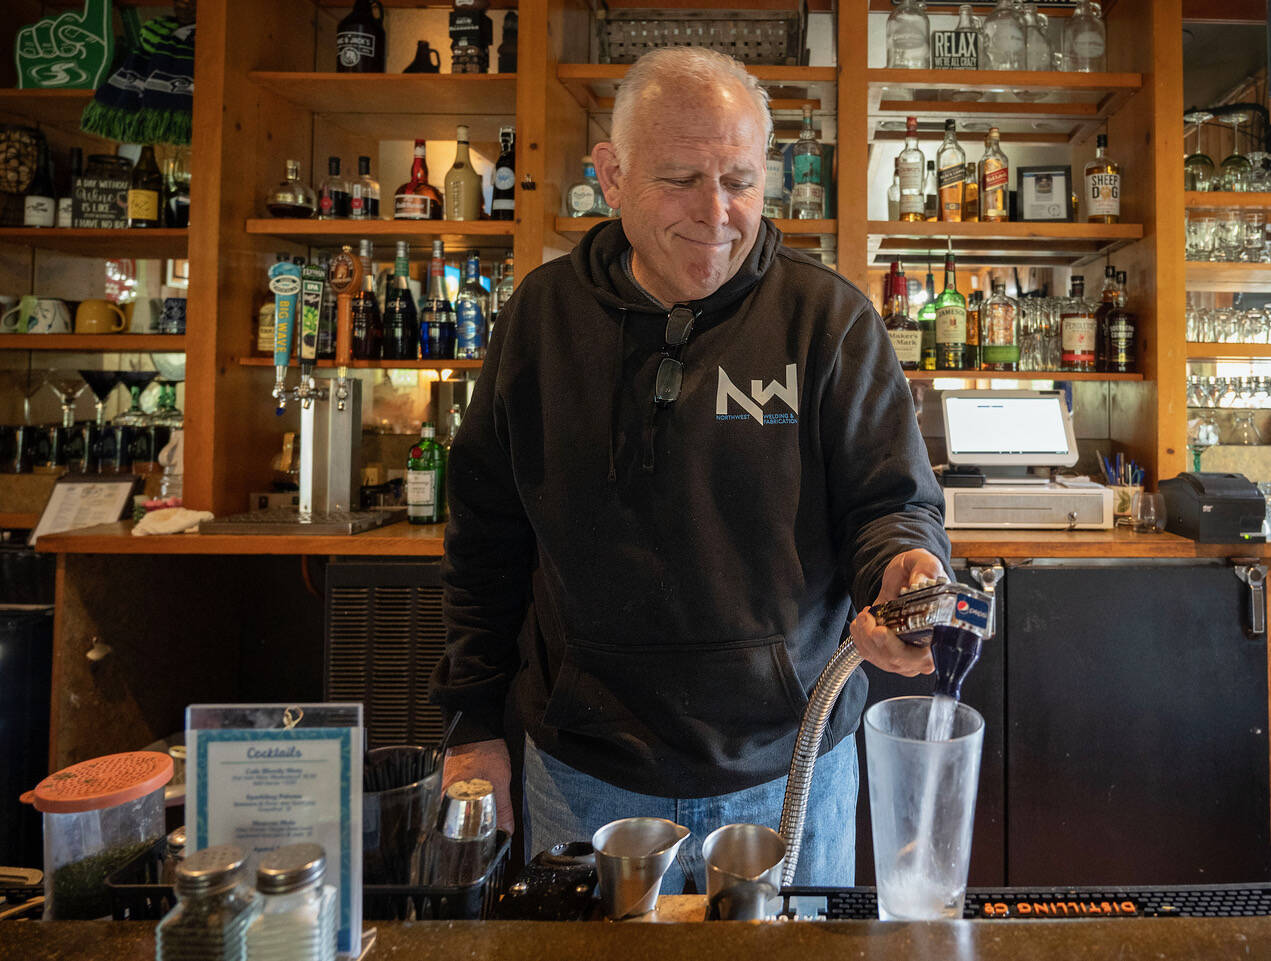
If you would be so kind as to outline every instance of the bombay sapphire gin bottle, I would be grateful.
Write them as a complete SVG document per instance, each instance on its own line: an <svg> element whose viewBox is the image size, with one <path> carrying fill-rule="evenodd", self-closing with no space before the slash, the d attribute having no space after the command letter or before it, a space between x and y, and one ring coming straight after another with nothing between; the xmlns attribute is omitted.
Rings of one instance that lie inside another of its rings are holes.
<svg viewBox="0 0 1271 961"><path fill-rule="evenodd" d="M901 0L888 17L886 33L887 68L930 69L929 21L924 0Z"/></svg>

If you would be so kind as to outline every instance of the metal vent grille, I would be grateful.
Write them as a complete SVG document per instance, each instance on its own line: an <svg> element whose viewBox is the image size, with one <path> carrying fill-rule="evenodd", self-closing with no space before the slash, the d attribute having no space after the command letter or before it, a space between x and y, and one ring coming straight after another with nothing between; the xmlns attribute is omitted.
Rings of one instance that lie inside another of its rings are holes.
<svg viewBox="0 0 1271 961"><path fill-rule="evenodd" d="M325 694L328 699L363 702L369 748L406 743L438 743L444 725L441 710L427 701L427 681L444 650L439 573L437 564L369 562L333 562L327 568Z"/></svg>

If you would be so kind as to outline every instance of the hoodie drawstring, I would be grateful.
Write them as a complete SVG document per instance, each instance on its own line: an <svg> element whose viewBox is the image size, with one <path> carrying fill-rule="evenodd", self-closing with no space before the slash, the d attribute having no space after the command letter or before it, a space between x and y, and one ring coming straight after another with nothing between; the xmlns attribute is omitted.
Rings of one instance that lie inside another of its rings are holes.
<svg viewBox="0 0 1271 961"><path fill-rule="evenodd" d="M627 308L620 308L620 318L615 355L610 431L609 436L609 460L608 483L616 483L615 454L616 434L618 427L619 410L621 399L623 360L625 346L624 339L625 321L627 314Z"/></svg>

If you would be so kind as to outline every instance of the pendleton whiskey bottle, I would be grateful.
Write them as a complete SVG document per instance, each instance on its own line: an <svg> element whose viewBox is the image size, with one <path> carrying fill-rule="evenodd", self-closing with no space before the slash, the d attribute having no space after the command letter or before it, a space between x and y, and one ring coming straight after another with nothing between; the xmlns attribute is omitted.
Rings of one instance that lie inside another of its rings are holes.
<svg viewBox="0 0 1271 961"><path fill-rule="evenodd" d="M884 325L903 370L918 370L921 366L921 332L918 322L909 316L908 309L907 283L901 263L893 262L885 284Z"/></svg>
<svg viewBox="0 0 1271 961"><path fill-rule="evenodd" d="M1084 278L1076 276L1071 279L1071 295L1061 306L1062 369L1066 371L1086 372L1095 370L1095 347L1097 326L1094 309L1084 299Z"/></svg>
<svg viewBox="0 0 1271 961"><path fill-rule="evenodd" d="M1005 221L1009 219L1009 160L1000 148L1000 137L998 127L992 126L986 136L984 156L980 163L979 174L979 186L980 220L985 221Z"/></svg>
<svg viewBox="0 0 1271 961"><path fill-rule="evenodd" d="M1096 155L1085 167L1084 174L1086 221L1092 223L1119 223L1121 174L1119 163L1105 156L1107 134L1098 134L1096 140Z"/></svg>
<svg viewBox="0 0 1271 961"><path fill-rule="evenodd" d="M965 176L966 159L965 152L958 143L956 135L956 122L948 118L945 122L945 138L937 153L936 161L939 197L939 220L947 222L959 222L963 220L963 183Z"/></svg>
<svg viewBox="0 0 1271 961"><path fill-rule="evenodd" d="M967 308L965 299L956 289L955 258L951 250L945 257L945 286L935 303L936 355L936 369L941 370L961 370L966 368L967 328Z"/></svg>

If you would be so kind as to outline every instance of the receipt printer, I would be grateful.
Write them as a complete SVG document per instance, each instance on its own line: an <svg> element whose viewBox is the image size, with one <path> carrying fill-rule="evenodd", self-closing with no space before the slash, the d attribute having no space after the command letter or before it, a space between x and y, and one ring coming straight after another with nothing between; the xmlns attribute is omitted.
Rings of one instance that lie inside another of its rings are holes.
<svg viewBox="0 0 1271 961"><path fill-rule="evenodd" d="M1166 530L1202 543L1233 543L1264 540L1263 523L1266 512L1266 501L1255 485L1240 473L1183 473L1174 478L1160 481L1159 488L1165 499L1167 512Z"/></svg>

